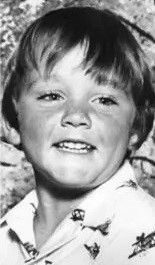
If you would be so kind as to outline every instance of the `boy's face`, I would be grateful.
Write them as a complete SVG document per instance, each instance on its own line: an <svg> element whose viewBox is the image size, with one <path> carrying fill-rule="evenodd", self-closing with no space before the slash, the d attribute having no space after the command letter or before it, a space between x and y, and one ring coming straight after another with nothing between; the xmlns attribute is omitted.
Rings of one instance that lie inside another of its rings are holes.
<svg viewBox="0 0 155 265"><path fill-rule="evenodd" d="M45 80L35 73L35 81L29 90L23 90L19 99L15 104L18 116L22 144L29 160L32 164L36 171L40 172L49 182L53 182L62 187L84 188L89 189L93 188L108 180L118 169L126 153L131 129L135 115L135 106L130 96L127 96L124 91L114 88L110 85L98 85L80 66L83 56L83 52L78 45L64 57L54 68L49 79Z"/></svg>

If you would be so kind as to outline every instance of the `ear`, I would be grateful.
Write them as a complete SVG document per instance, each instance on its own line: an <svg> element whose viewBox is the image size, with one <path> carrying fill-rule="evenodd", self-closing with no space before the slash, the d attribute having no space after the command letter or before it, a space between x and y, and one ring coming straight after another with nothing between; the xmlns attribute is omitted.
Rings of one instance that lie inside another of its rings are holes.
<svg viewBox="0 0 155 265"><path fill-rule="evenodd" d="M22 143L21 142L20 135L18 131L14 129L12 129L11 132L11 141L13 145L18 146Z"/></svg>
<svg viewBox="0 0 155 265"><path fill-rule="evenodd" d="M4 120L2 120L2 137L3 141L11 144L17 147L18 149L18 145L19 147L21 143L20 136L19 132L8 124L8 122Z"/></svg>
<svg viewBox="0 0 155 265"><path fill-rule="evenodd" d="M132 151L135 151L135 147L134 147L138 140L138 135L135 133L131 135L130 138L128 146L128 149Z"/></svg>
<svg viewBox="0 0 155 265"><path fill-rule="evenodd" d="M20 134L17 129L13 128L11 128L10 131L10 141L13 145L18 146L21 144L20 135ZM18 105L17 101L13 96L12 100L12 104L13 102L14 108L18 119Z"/></svg>
<svg viewBox="0 0 155 265"><path fill-rule="evenodd" d="M18 115L18 104L16 99L14 98L16 97L12 97L12 101L17 115Z"/></svg>

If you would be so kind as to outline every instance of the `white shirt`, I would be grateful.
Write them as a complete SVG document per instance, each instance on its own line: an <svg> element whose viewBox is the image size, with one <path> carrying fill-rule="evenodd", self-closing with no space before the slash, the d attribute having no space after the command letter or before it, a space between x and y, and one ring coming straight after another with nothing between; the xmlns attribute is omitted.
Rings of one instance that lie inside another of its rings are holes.
<svg viewBox="0 0 155 265"><path fill-rule="evenodd" d="M35 245L35 241L33 229L33 220L38 203L36 192L32 191L18 204L1 219L0 238L0 265L20 265L29 264L47 265L51 264L56 265L123 265L155 265L155 200L138 186L132 168L127 161L115 175L111 179L94 190L84 199L80 205L69 214L66 217L57 228L54 233L38 252Z"/></svg>

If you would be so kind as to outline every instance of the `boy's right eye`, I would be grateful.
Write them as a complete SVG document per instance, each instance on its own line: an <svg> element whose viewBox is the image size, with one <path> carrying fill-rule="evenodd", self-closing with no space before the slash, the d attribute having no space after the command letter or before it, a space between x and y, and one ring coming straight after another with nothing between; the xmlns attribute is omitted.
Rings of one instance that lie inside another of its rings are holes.
<svg viewBox="0 0 155 265"><path fill-rule="evenodd" d="M58 101L63 99L63 96L58 93L54 92L48 92L50 93L45 93L37 98L40 100L49 101Z"/></svg>

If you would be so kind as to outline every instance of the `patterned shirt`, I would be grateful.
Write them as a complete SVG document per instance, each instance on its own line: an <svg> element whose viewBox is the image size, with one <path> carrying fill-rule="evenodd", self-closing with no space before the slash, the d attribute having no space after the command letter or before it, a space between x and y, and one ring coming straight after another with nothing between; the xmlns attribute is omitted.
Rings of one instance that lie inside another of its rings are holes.
<svg viewBox="0 0 155 265"><path fill-rule="evenodd" d="M30 265L34 264L41 265L98 265L155 265L155 200L138 186L132 168L127 161L111 179L94 190L85 197L78 207L68 214L48 240L39 251L36 249L33 228L33 220L38 203L37 196L35 191L30 192L27 196L1 219L0 236L0 265Z"/></svg>

